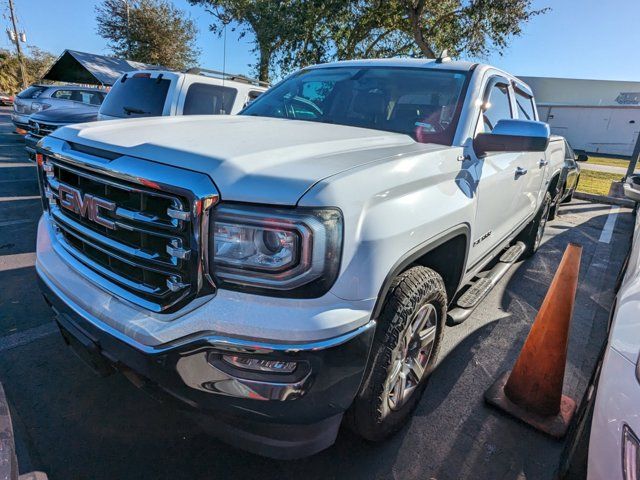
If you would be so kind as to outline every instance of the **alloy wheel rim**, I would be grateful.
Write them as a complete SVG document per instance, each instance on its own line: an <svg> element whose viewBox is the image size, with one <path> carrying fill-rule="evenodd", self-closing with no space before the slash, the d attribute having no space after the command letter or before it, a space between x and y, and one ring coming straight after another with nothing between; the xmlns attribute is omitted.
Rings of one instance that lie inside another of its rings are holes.
<svg viewBox="0 0 640 480"><path fill-rule="evenodd" d="M387 401L389 410L394 411L403 407L425 376L428 364L432 354L435 340L438 318L438 314L434 305L426 303L416 311L404 332L394 353L390 370L386 383Z"/></svg>

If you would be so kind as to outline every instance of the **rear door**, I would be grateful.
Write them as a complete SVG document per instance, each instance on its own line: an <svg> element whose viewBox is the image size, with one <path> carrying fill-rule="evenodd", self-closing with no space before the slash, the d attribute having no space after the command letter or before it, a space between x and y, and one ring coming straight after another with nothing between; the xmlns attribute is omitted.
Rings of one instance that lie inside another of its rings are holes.
<svg viewBox="0 0 640 480"><path fill-rule="evenodd" d="M478 199L475 225L472 231L472 247L470 253L470 265L482 260L499 244L508 237L525 216L519 209L522 202L524 177L516 172L524 166L521 153L509 153L490 153L483 158L472 159L480 165L481 172L478 187ZM515 118L511 96L512 89L508 80L500 76L494 76L489 79L484 92L483 103L475 134L491 132L499 120Z"/></svg>
<svg viewBox="0 0 640 480"><path fill-rule="evenodd" d="M546 157L546 152L524 152L520 154L521 164L527 171L526 175L522 175L522 181L523 193L520 197L520 203L517 208L519 209L519 218L524 219L535 212L542 199L543 183L545 178L545 174L549 161ZM518 119L532 121L536 121L538 117L536 111L533 96L522 87L515 84L513 89L514 107Z"/></svg>

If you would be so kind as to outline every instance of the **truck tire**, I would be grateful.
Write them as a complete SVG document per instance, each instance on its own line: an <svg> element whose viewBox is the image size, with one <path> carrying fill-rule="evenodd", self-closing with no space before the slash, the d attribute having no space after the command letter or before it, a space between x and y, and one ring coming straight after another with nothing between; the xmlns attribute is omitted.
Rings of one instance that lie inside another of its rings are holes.
<svg viewBox="0 0 640 480"><path fill-rule="evenodd" d="M552 198L550 193L546 191L541 207L535 216L520 234L518 240L523 242L526 248L522 255L523 257L528 258L534 255L539 248L546 226L552 204Z"/></svg>
<svg viewBox="0 0 640 480"><path fill-rule="evenodd" d="M398 431L406 422L420 400L438 353L446 318L447 300L446 288L440 275L426 267L416 266L402 273L393 281L379 318L367 371L360 390L347 414L347 423L355 433L370 441L379 441Z"/></svg>

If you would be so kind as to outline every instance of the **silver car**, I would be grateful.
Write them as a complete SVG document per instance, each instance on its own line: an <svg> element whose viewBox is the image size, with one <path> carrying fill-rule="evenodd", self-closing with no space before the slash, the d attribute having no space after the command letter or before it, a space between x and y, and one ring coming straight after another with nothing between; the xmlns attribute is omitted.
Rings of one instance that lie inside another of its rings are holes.
<svg viewBox="0 0 640 480"><path fill-rule="evenodd" d="M84 105L92 105L97 106L101 105L107 93L104 89L66 85L32 85L18 94L14 100L14 110L11 116L12 121L16 127L24 130L28 130L29 118L32 114L51 108L72 107L80 107Z"/></svg>

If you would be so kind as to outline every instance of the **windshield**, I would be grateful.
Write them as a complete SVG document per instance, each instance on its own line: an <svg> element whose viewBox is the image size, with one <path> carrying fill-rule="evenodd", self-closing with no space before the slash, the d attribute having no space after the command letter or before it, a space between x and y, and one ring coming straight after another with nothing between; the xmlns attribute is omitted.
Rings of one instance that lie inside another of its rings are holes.
<svg viewBox="0 0 640 480"><path fill-rule="evenodd" d="M467 73L423 68L391 67L329 67L304 70L287 79L252 102L241 114L312 121L367 128L408 134L419 142L451 145L455 132L466 88Z"/></svg>
<svg viewBox="0 0 640 480"><path fill-rule="evenodd" d="M102 103L100 110L101 114L113 117L121 117L125 118L134 117L162 116L167 93L171 82L169 79L153 78L145 76L134 76L117 82L112 88Z"/></svg>

